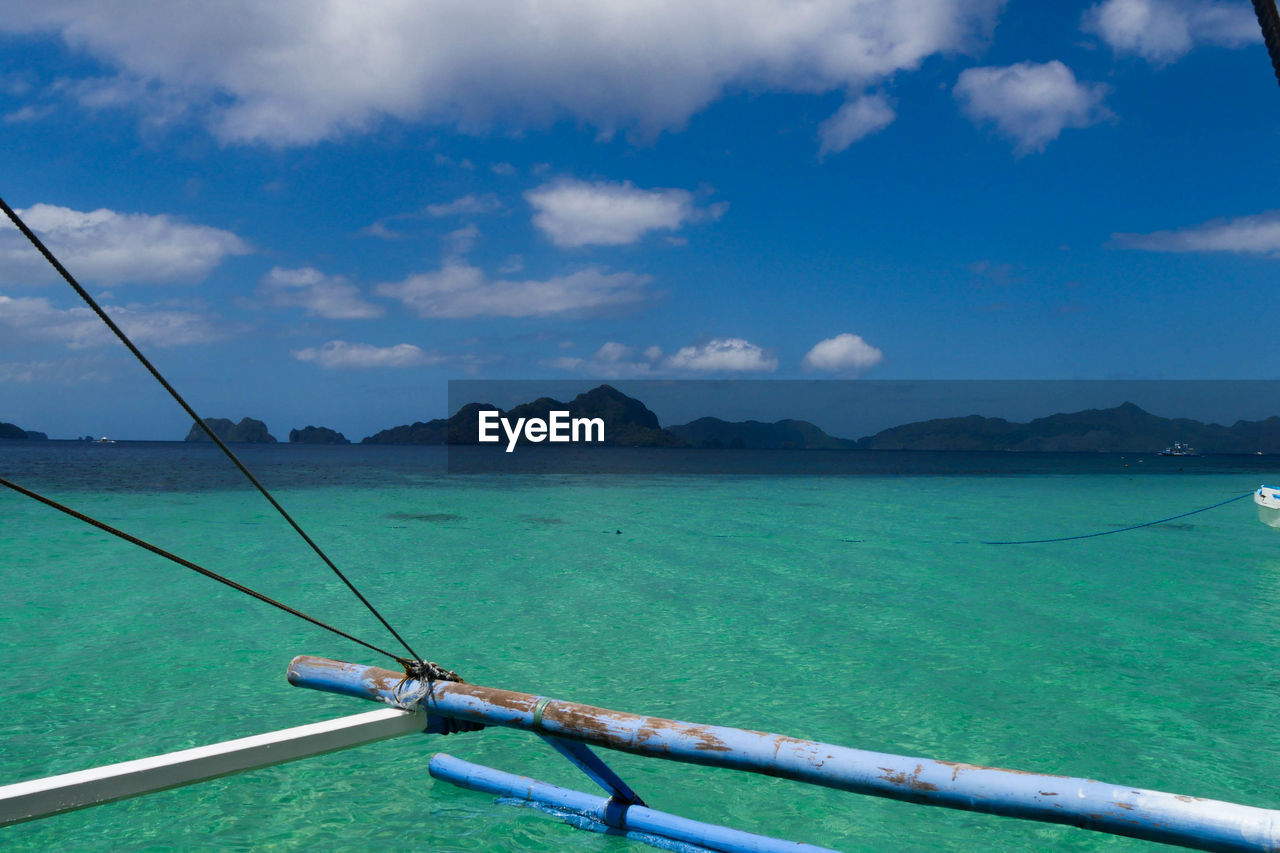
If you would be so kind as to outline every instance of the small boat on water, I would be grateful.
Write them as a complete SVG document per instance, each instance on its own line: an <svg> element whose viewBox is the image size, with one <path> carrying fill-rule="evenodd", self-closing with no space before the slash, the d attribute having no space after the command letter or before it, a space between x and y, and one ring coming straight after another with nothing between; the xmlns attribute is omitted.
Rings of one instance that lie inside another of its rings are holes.
<svg viewBox="0 0 1280 853"><path fill-rule="evenodd" d="M1270 526L1280 528L1280 487L1262 485L1254 492L1254 500L1258 510L1259 520Z"/></svg>
<svg viewBox="0 0 1280 853"><path fill-rule="evenodd" d="M1162 456L1197 456L1202 455L1188 444L1180 442L1174 442L1172 445L1158 452L1157 455Z"/></svg>
<svg viewBox="0 0 1280 853"><path fill-rule="evenodd" d="M101 437L93 440L92 443L97 444L115 444L117 441L106 436Z"/></svg>

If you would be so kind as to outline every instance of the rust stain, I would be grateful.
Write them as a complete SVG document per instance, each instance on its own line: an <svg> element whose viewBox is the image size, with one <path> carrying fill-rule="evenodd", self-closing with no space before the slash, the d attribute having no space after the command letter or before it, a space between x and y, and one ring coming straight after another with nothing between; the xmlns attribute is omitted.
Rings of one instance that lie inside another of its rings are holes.
<svg viewBox="0 0 1280 853"><path fill-rule="evenodd" d="M727 752L732 750L722 739L713 733L713 727L702 725L692 725L661 718L643 717L636 733L636 743L645 743L672 734L690 738L695 742L691 745L695 751L716 752Z"/></svg>
<svg viewBox="0 0 1280 853"><path fill-rule="evenodd" d="M1114 803L1117 807L1122 808L1128 810L1133 810L1134 806L1131 804L1118 801Z"/></svg>
<svg viewBox="0 0 1280 853"><path fill-rule="evenodd" d="M571 732L576 736L602 743L617 744L627 744L627 740L619 736L609 723L609 718L603 718L599 715L587 713L589 709L566 702L553 702L548 704L543 713L544 727L546 722L553 721Z"/></svg>
<svg viewBox="0 0 1280 853"><path fill-rule="evenodd" d="M1060 795L1056 792L1040 791L1038 793L1043 796L1050 797Z"/></svg>
<svg viewBox="0 0 1280 853"><path fill-rule="evenodd" d="M705 726L695 726L685 731L688 736L695 737L699 741L695 748L700 751L719 752L728 752L732 749L720 738L710 731L711 727Z"/></svg>
<svg viewBox="0 0 1280 853"><path fill-rule="evenodd" d="M939 790L937 785L919 779L919 775L923 770L923 764L917 764L913 772L909 775L904 771L895 771L891 768L879 767L880 770L885 771L881 778L890 783L915 791L927 792Z"/></svg>

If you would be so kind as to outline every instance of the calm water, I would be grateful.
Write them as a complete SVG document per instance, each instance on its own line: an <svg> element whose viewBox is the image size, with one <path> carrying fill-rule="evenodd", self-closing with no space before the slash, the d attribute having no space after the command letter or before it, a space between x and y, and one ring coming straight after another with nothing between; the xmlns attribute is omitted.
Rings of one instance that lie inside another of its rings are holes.
<svg viewBox="0 0 1280 853"><path fill-rule="evenodd" d="M243 454L291 511L418 649L473 681L660 716L762 729L875 750L1071 775L1264 806L1280 806L1280 673L1280 531L1260 525L1248 500L1133 533L1050 545L993 548L978 540L1068 535L1137 523L1208 505L1277 478L1280 460L957 456L945 461L880 460L851 476L447 476L438 448L253 448ZM373 705L288 687L286 663L298 652L380 663L362 650L11 493L0 494L0 664L4 674L0 781L18 781L373 709ZM642 849L430 780L426 761L435 750L588 791L593 785L531 735L490 730L450 738L412 737L2 830L5 849L375 849L595 851ZM391 642L261 500L207 446L18 444L0 446L0 473L378 642ZM846 850L1155 850L1163 847L1071 829L892 802L736 773L611 754L610 761L656 809Z"/></svg>

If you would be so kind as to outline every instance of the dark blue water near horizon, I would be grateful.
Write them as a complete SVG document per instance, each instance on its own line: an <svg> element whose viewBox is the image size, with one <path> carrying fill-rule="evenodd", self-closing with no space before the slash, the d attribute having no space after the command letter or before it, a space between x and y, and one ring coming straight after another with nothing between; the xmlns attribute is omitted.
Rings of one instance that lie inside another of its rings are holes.
<svg viewBox="0 0 1280 853"><path fill-rule="evenodd" d="M1210 474L1246 474L1266 478L1280 473L1280 456L1223 454L1188 457L1163 457L1158 454L853 450L751 450L663 448L551 448L523 446L509 454L495 448L395 445L308 445L282 444L232 444L233 451L270 488L304 488L346 485L410 484L445 474L528 475L855 476L1004 476ZM212 443L171 441L121 441L111 444L51 439L47 441L0 441L0 476L29 478L30 483L72 490L147 491L188 491L253 488Z"/></svg>

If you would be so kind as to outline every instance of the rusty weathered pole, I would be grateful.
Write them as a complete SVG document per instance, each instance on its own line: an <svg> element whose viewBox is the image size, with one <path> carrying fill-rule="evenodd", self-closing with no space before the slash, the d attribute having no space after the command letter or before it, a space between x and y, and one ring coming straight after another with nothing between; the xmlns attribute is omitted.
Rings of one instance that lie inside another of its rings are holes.
<svg viewBox="0 0 1280 853"><path fill-rule="evenodd" d="M1193 848L1222 851L1280 851L1280 811L1073 778L867 751L749 730L689 723L616 711L529 694L452 682L418 683L389 670L301 655L290 664L288 678L294 685L426 710L428 715L529 730L640 755L753 772L855 792L911 802L1061 824Z"/></svg>

